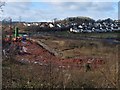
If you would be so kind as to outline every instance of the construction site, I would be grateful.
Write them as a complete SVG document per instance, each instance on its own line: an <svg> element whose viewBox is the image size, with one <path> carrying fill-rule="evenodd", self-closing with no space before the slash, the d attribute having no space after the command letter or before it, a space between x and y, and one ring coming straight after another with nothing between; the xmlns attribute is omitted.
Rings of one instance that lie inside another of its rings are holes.
<svg viewBox="0 0 120 90"><path fill-rule="evenodd" d="M36 36L37 31L34 35L30 35L24 31L25 32L21 32L22 28L21 30L20 24L12 26L11 22L11 18L9 22L10 22L8 26L3 26L3 41L2 39L3 44L2 51L3 55L2 56L3 60L2 69L3 73L2 86L4 88L50 88L48 89L55 88L62 88L60 89L70 88L74 89L75 88L117 88L118 86L118 55L119 51L118 50L119 44L107 42L103 40L89 39L84 39L68 38L72 35L71 34L67 33L68 39L63 36L60 37L56 36L58 34L50 34L48 31L46 35L46 32L38 32L41 34L37 35Z"/></svg>

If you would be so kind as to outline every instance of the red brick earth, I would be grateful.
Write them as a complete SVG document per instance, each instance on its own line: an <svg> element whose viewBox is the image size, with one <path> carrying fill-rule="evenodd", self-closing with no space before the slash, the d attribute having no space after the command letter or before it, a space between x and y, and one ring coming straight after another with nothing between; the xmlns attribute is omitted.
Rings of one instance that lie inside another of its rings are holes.
<svg viewBox="0 0 120 90"><path fill-rule="evenodd" d="M26 43L25 44L21 43L18 44L20 45L24 45L27 49L27 51L28 53L21 55L17 54L19 55L16 56L18 61L24 63L31 63L38 64L42 66L42 65L46 65L46 66L51 64L52 65L56 66L54 67L63 68L71 68L69 69L73 68L77 68L79 69L85 66L86 63L90 63L91 67L95 69L100 67L103 64L105 64L105 62L103 58L99 58L87 57L81 57L76 59L74 58L67 59L63 59L59 57L57 57L50 53L46 50L40 46L36 43L34 42L26 41Z"/></svg>

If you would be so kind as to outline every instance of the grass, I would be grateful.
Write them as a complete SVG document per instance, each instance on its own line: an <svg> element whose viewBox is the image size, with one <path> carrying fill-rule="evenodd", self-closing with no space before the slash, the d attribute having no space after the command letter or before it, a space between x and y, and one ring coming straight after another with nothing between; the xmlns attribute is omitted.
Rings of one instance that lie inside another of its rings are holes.
<svg viewBox="0 0 120 90"><path fill-rule="evenodd" d="M3 74L2 83L3 88L113 88L118 87L117 83L118 77L118 53L119 53L118 49L119 45L110 44L105 42L98 41L84 40L74 40L58 38L53 36L48 36L50 37L38 37L39 39L40 40L50 47L59 51L63 55L62 58L72 58L85 56L88 57L90 56L95 57L103 57L105 60L105 64L99 67L101 68L92 69L91 71L85 72L85 68L81 69L71 68L73 69L56 68L55 65L50 63L48 66L42 66L35 64L24 64L17 62L15 56L14 58L14 53L12 57L8 59L4 58L2 65L3 69L2 67Z"/></svg>
<svg viewBox="0 0 120 90"><path fill-rule="evenodd" d="M106 70L103 70L103 74L99 71L96 70L96 71L85 72L83 71L73 69L71 70L60 70L58 71L54 68L53 67L51 73L47 71L49 71L49 69L46 70L45 67L43 68L39 66L33 65L27 65L23 66L19 65L13 63L14 65L15 66L10 69L3 69L3 88L63 88L65 86L67 88L82 88L80 87L88 88L92 87L93 88L97 87L98 88L107 88L109 86L111 88L117 87L116 86L116 81L115 77L118 75L114 72L116 71L111 70L110 73L106 72ZM115 83L115 87L114 85Z"/></svg>
<svg viewBox="0 0 120 90"><path fill-rule="evenodd" d="M69 32L64 31L62 32L55 32L56 36L58 35L61 36L70 37L68 36L73 37L88 37L101 38L101 39L104 38L118 38L119 32L114 32L100 33L95 32L91 33L71 33L68 31Z"/></svg>
<svg viewBox="0 0 120 90"><path fill-rule="evenodd" d="M115 68L115 64L112 65L110 69L109 66L110 65L111 65L110 61L109 64L102 66L102 68L94 70L87 72L86 72L83 70L69 69L67 70L55 68L54 65L51 65L51 67L42 67L38 65L29 64L25 65L22 65L18 63L11 61L4 61L3 63L7 66L3 66L3 88L64 88L62 87L69 88L83 88L81 87L88 88L106 88L110 87L111 88L115 88L117 83L116 84L117 76L116 78L117 74Z"/></svg>
<svg viewBox="0 0 120 90"><path fill-rule="evenodd" d="M111 54L115 54L117 49L117 45L114 46L113 44L107 44L106 42L98 41L92 40L94 41L88 40L78 40L64 39L58 38L51 36L52 39L50 39L50 37L46 39L47 38L38 39L47 45L51 48L55 49L55 50L60 52L61 54L62 52L63 58L67 57L82 56L80 55L85 56L83 55L88 56L105 56ZM113 47L115 48L112 48Z"/></svg>

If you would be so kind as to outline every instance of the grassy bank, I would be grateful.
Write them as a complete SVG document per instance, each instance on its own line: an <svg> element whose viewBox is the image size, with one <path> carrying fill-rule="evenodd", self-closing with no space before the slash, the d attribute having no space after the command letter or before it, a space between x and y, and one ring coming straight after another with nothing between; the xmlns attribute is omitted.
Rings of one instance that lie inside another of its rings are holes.
<svg viewBox="0 0 120 90"><path fill-rule="evenodd" d="M86 72L85 69L86 68L80 69L79 69L71 68L73 69L56 68L55 65L50 63L48 66L42 66L35 64L25 64L17 62L15 57L14 54L8 59L6 59L4 58L2 66L3 73L3 77L2 81L3 88L113 88L117 87L118 73L118 53L119 53L118 49L119 45L117 45L109 44L105 42L96 41L76 40L72 40L57 38L52 36L52 37L44 36L46 37L41 37L37 38L50 47L57 50L62 53L64 59L65 58L72 58L85 56L86 57L91 57L89 56L96 57L100 57L104 58L105 62L105 64L101 66L100 67L100 68L93 69L90 71Z"/></svg>
<svg viewBox="0 0 120 90"><path fill-rule="evenodd" d="M92 33L71 33L68 31L61 31L63 32L59 31L61 32L38 32L42 35L46 34L56 36L66 37L71 38L69 37L77 38L81 37L84 38L82 37L93 38L101 38L99 39L112 38L112 39L115 38L113 39L119 38L120 33L118 32L113 32L99 33L96 32Z"/></svg>

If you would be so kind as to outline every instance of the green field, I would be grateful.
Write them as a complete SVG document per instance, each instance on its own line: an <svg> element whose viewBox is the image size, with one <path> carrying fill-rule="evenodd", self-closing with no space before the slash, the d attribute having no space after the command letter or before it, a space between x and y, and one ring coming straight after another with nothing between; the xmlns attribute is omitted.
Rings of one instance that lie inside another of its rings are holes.
<svg viewBox="0 0 120 90"><path fill-rule="evenodd" d="M63 32L58 32L60 33L56 33L56 34L64 36L68 36L79 37L88 37L101 38L118 38L118 37L120 33L114 32L100 33L77 33Z"/></svg>

